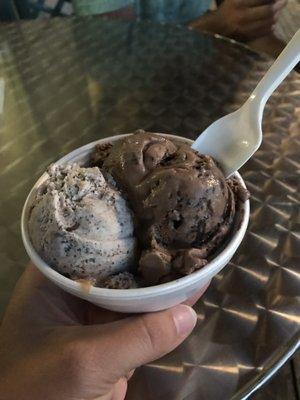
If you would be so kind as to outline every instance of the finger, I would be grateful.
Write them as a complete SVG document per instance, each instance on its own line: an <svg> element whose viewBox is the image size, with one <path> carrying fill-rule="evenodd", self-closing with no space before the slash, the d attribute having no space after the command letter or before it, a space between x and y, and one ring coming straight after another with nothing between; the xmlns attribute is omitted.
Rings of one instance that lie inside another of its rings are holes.
<svg viewBox="0 0 300 400"><path fill-rule="evenodd" d="M45 325L50 326L62 325L76 325L85 322L84 310L85 311L84 301L65 292L43 276L33 264L29 264L24 271L16 285L4 317L3 323L17 325L24 328L27 327L31 329L37 327L41 328Z"/></svg>
<svg viewBox="0 0 300 400"><path fill-rule="evenodd" d="M270 35L271 32L272 34L272 28L264 28L260 29L257 29L246 34L243 36L247 39L244 40L247 42L266 37ZM265 52L265 48L260 51Z"/></svg>
<svg viewBox="0 0 300 400"><path fill-rule="evenodd" d="M23 293L25 292L30 294L30 299L38 289L39 297L43 297L44 293L51 301L52 307L59 300L59 305L65 313L71 311L63 309L66 302L68 306L76 315L79 322L85 324L96 324L112 322L126 317L127 315L123 313L119 313L106 310L75 297L63 291L46 278L37 268L34 264L29 263L18 284L17 292L20 293L20 288ZM44 304L45 299L41 300L41 304ZM57 313L54 314L55 318L57 318ZM50 318L48 314L46 318Z"/></svg>
<svg viewBox="0 0 300 400"><path fill-rule="evenodd" d="M21 280L23 279L24 281L24 285L28 286L32 286L44 284L48 284L50 282L49 281L38 269L32 262L29 262L25 269L25 270L22 276Z"/></svg>
<svg viewBox="0 0 300 400"><path fill-rule="evenodd" d="M127 381L125 378L121 378L115 385L113 390L113 394L112 395L111 400L124 400L126 395L127 389Z"/></svg>
<svg viewBox="0 0 300 400"><path fill-rule="evenodd" d="M15 320L19 322L22 320L24 315L29 314L28 316L31 317L34 312L35 307L32 308L34 299L33 299L36 288L47 284L47 280L43 276L31 262L22 274L17 282L12 295L4 317L4 322L8 319L11 314ZM28 313L25 311L28 310Z"/></svg>
<svg viewBox="0 0 300 400"><path fill-rule="evenodd" d="M37 289L42 290L42 289L47 291L51 290L55 292L62 292L60 288L59 288L42 274L34 264L31 261L26 267L23 273L19 279L16 285L16 292L21 293L32 293L32 291Z"/></svg>
<svg viewBox="0 0 300 400"><path fill-rule="evenodd" d="M271 33L273 28L273 21L269 21L263 20L265 21L258 21L244 26L242 33L242 34L249 39L252 38L262 37Z"/></svg>
<svg viewBox="0 0 300 400"><path fill-rule="evenodd" d="M87 304L86 312L87 312L87 325L103 324L112 322L126 318L130 315L129 314L110 311L99 307L93 304Z"/></svg>
<svg viewBox="0 0 300 400"><path fill-rule="evenodd" d="M95 400L124 400L126 395L127 389L127 380L124 378L120 378L114 385L112 389L104 395L102 395L99 397L92 399Z"/></svg>
<svg viewBox="0 0 300 400"><path fill-rule="evenodd" d="M280 11L283 8L287 5L287 0L278 0L274 3L273 8L274 12Z"/></svg>
<svg viewBox="0 0 300 400"><path fill-rule="evenodd" d="M270 4L274 3L274 0L235 0L236 7L237 6L241 8L244 8L255 7L263 5Z"/></svg>
<svg viewBox="0 0 300 400"><path fill-rule="evenodd" d="M130 371L126 374L125 378L127 379L127 381L130 380L133 375L135 371L134 369Z"/></svg>
<svg viewBox="0 0 300 400"><path fill-rule="evenodd" d="M197 293L183 303L184 304L189 306L193 306L200 298L205 292L209 286L211 281L210 281L202 287Z"/></svg>
<svg viewBox="0 0 300 400"><path fill-rule="evenodd" d="M274 16L275 24L277 22L280 14L280 9L278 12L277 10L274 14Z"/></svg>
<svg viewBox="0 0 300 400"><path fill-rule="evenodd" d="M91 366L93 373L93 385L95 390L101 376L101 381L111 382L112 384L122 377L126 376L130 371L142 365L152 361L160 357L169 352L179 345L192 331L197 321L197 315L191 307L184 305L179 305L170 309L161 312L151 313L136 317L132 317L108 324L100 326L92 326L81 328L77 328L75 334L77 338L77 350L81 356L79 358L86 368L91 360L95 363ZM84 359L81 357L84 353Z"/></svg>
<svg viewBox="0 0 300 400"><path fill-rule="evenodd" d="M235 0L236 6L243 8L256 7L269 4L270 5L274 4L280 0Z"/></svg>
<svg viewBox="0 0 300 400"><path fill-rule="evenodd" d="M264 20L272 20L273 24L275 21L275 11L273 5L264 5L258 7L248 8L248 9L243 20L245 23L248 22L252 22Z"/></svg>

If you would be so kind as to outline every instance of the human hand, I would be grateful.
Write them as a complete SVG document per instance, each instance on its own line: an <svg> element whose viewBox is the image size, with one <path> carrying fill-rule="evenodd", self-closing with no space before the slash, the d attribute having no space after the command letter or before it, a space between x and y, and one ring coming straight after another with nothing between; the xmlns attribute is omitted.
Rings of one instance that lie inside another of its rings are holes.
<svg viewBox="0 0 300 400"><path fill-rule="evenodd" d="M127 382L135 368L160 357L174 349L190 334L196 324L196 314L188 305L180 305L166 311L136 316L128 316L107 311L92 305L61 290L45 278L33 265L29 265L17 284L0 328L0 400L81 400L85 399L112 400L124 400L127 388ZM203 288L188 304L194 303L207 288Z"/></svg>
<svg viewBox="0 0 300 400"><path fill-rule="evenodd" d="M224 0L216 10L206 17L195 21L190 24L191 27L197 29L197 28L206 30L221 34L238 40L245 41L250 40L267 35L272 31L278 18L279 13L286 4L288 0Z"/></svg>

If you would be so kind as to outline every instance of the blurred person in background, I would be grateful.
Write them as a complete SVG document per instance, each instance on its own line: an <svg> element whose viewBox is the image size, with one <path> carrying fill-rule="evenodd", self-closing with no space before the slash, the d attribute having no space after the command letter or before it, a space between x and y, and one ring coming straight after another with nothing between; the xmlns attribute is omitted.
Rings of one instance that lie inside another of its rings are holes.
<svg viewBox="0 0 300 400"><path fill-rule="evenodd" d="M12 20L18 18L34 18L42 16L62 16L72 14L74 8L76 15L103 15L111 18L148 20L184 24L196 30L216 33L245 43L256 50L265 52L275 57L279 54L285 44L274 35L274 27L278 19L280 12L286 4L288 0L0 0L0 20Z"/></svg>
<svg viewBox="0 0 300 400"><path fill-rule="evenodd" d="M265 52L275 57L280 53L285 44L275 36L273 32L280 12L286 4L288 0L217 0L216 4L211 0L73 0L75 12L79 15L101 14L110 17L129 19L138 18L136 19L185 24L196 30L216 33L245 43L257 50Z"/></svg>

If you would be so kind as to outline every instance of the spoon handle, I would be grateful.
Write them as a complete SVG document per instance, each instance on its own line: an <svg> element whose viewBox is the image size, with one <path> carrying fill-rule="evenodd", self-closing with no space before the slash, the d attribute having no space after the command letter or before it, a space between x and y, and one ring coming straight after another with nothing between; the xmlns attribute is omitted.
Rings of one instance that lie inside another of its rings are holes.
<svg viewBox="0 0 300 400"><path fill-rule="evenodd" d="M250 96L250 100L255 101L255 102L259 108L259 116L261 121L263 109L268 99L273 92L284 79L288 74L297 64L300 60L300 29L299 29L275 61L271 66L265 75L258 84Z"/></svg>

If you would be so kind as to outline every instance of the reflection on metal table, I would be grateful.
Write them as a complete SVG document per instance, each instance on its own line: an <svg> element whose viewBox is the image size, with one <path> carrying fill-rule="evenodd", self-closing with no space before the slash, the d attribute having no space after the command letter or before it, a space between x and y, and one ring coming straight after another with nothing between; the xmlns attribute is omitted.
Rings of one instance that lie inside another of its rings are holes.
<svg viewBox="0 0 300 400"><path fill-rule="evenodd" d="M233 42L195 33L176 26L104 21L98 18L70 19L29 22L0 26L0 77L4 91L3 111L0 115L0 253L1 311L5 307L12 288L26 261L26 256L20 239L19 220L22 205L31 186L48 164L73 149L90 141L113 134L133 131L138 128L181 135L193 138L214 120L242 104L270 64L269 60ZM252 194L252 212L248 232L241 247L228 267L214 279L210 288L197 308L199 323L191 337L178 349L162 359L139 369L129 385L128 399L224 400L244 398L257 388L296 350L299 341L300 311L299 295L300 289L299 187L300 137L299 104L300 76L293 72L268 101L264 117L264 141L256 155L241 171Z"/></svg>

